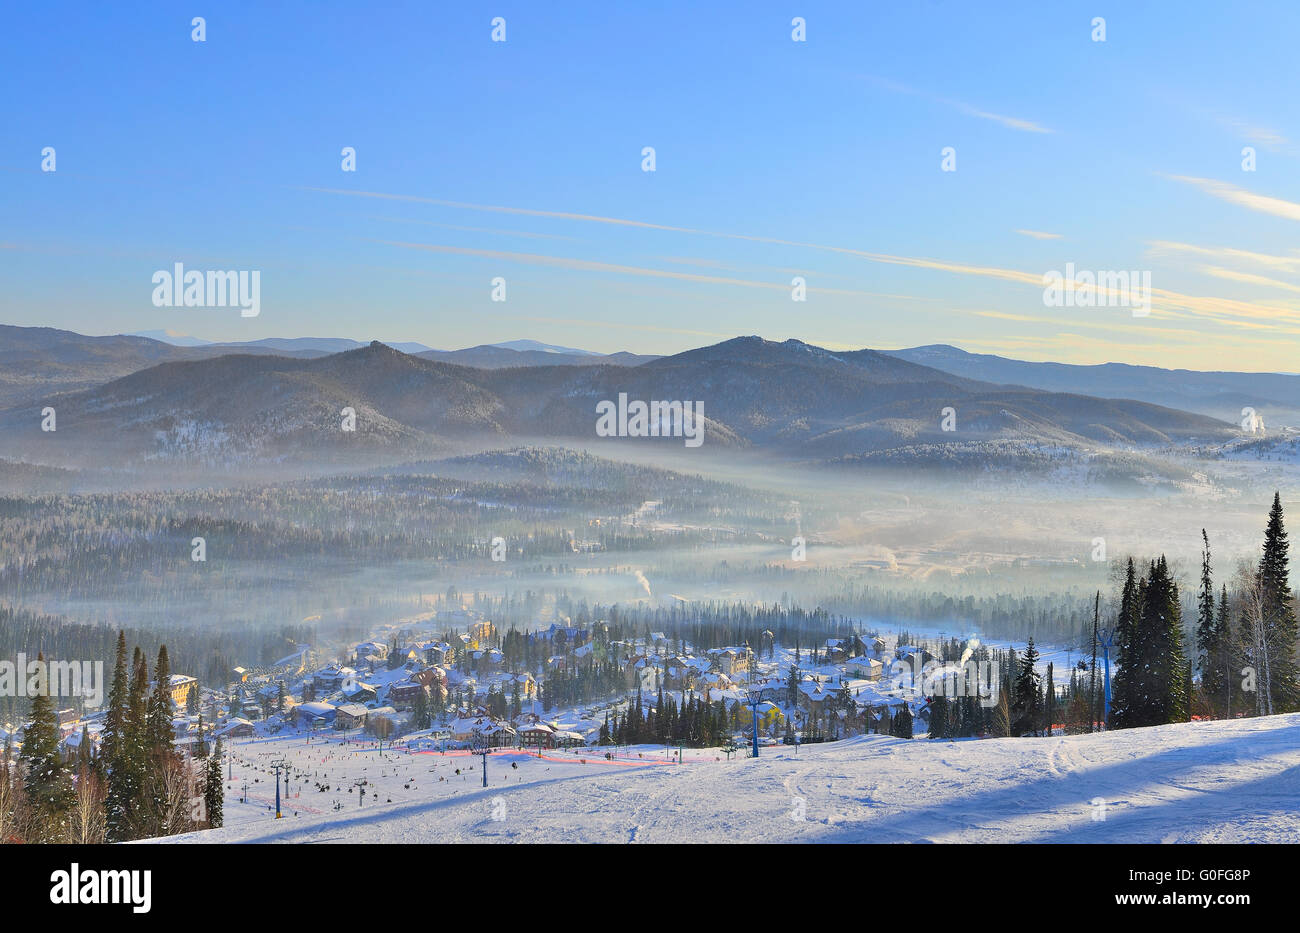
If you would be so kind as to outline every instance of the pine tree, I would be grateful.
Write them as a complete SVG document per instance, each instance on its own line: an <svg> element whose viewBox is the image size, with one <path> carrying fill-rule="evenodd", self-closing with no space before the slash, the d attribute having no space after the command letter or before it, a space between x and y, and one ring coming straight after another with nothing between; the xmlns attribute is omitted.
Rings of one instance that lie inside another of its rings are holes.
<svg viewBox="0 0 1300 933"><path fill-rule="evenodd" d="M204 783L204 805L209 827L218 828L223 825L223 813L224 791L222 780L222 758L223 754L222 739L218 737L213 754L208 759Z"/></svg>
<svg viewBox="0 0 1300 933"><path fill-rule="evenodd" d="M1200 590L1198 594L1198 619L1196 632L1197 648L1197 658L1202 688L1212 704L1223 693L1221 688L1224 671L1218 663L1221 652L1219 642L1220 633L1216 615L1216 601L1212 583L1211 555L1207 532L1202 528L1203 548Z"/></svg>
<svg viewBox="0 0 1300 933"><path fill-rule="evenodd" d="M1216 622L1216 642L1219 650L1216 662L1222 686L1221 700L1216 696L1215 702L1222 702L1225 716L1231 718L1233 714L1233 695L1235 681L1231 672L1232 657L1234 653L1230 617L1230 608L1226 586L1222 585Z"/></svg>
<svg viewBox="0 0 1300 933"><path fill-rule="evenodd" d="M412 706L412 726L417 730L422 730L430 728L431 722L429 699L427 692L422 688L416 692Z"/></svg>
<svg viewBox="0 0 1300 933"><path fill-rule="evenodd" d="M1000 686L997 705L991 710L988 729L989 735L993 737L1006 737L1010 735L1010 714L1008 697L1011 691L1009 682L1004 681Z"/></svg>
<svg viewBox="0 0 1300 933"><path fill-rule="evenodd" d="M1135 595L1129 606L1132 623L1124 628L1130 639L1121 645L1121 668L1116 680L1116 707L1113 711L1114 728L1126 728L1186 721L1190 714L1189 669L1183 648L1181 605L1177 586L1170 576L1166 559L1162 556L1150 564L1147 575L1138 580Z"/></svg>
<svg viewBox="0 0 1300 933"><path fill-rule="evenodd" d="M1270 647L1267 662L1269 667L1267 681L1271 685L1272 712L1291 712L1300 707L1300 669L1297 665L1296 648L1298 634L1297 619L1288 577L1289 545L1279 493L1275 494L1266 530L1259 572L1264 614L1264 631Z"/></svg>
<svg viewBox="0 0 1300 933"><path fill-rule="evenodd" d="M1183 647L1183 632L1181 603L1177 586L1170 574L1166 560L1163 554L1154 566L1147 590L1147 605L1144 612L1143 626L1149 633L1149 671L1148 688L1150 725L1188 721L1190 714L1190 683L1188 677L1189 668Z"/></svg>
<svg viewBox="0 0 1300 933"><path fill-rule="evenodd" d="M1115 627L1113 642L1116 648L1118 670L1113 679L1112 700L1107 728L1122 728L1127 725L1138 694L1137 678L1140 667L1140 651L1138 643L1139 611L1139 587L1134 559L1130 557L1127 563L1126 575L1121 596L1121 603Z"/></svg>
<svg viewBox="0 0 1300 933"><path fill-rule="evenodd" d="M898 714L893 719L894 733L897 737L905 739L913 739L913 717L907 704L903 703Z"/></svg>
<svg viewBox="0 0 1300 933"><path fill-rule="evenodd" d="M976 696L969 693L961 702L963 713L960 729L958 733L959 737L971 737L984 732L984 718Z"/></svg>
<svg viewBox="0 0 1300 933"><path fill-rule="evenodd" d="M89 772L93 766L91 750L92 743L88 729L88 724L85 724L81 735L77 750L76 773L81 774Z"/></svg>
<svg viewBox="0 0 1300 933"><path fill-rule="evenodd" d="M123 767L124 779L128 784L125 839L141 838L148 835L151 827L151 814L145 786L150 767L147 723L149 678L147 662L141 649L137 645L134 649L132 671L127 698L127 712L124 735Z"/></svg>
<svg viewBox="0 0 1300 933"><path fill-rule="evenodd" d="M170 830L165 821L169 802L166 779L175 766L174 731L172 724L171 671L166 645L161 645L156 662L153 687L148 699L143 740L146 766L144 785L144 807L141 815L145 825L141 827L150 835L162 835Z"/></svg>
<svg viewBox="0 0 1300 933"><path fill-rule="evenodd" d="M1041 727L1042 707L1042 695L1040 678L1035 668L1039 657L1031 635L1021 662L1016 681L1016 706L1013 712L1012 732L1016 735L1032 734L1037 735Z"/></svg>
<svg viewBox="0 0 1300 933"><path fill-rule="evenodd" d="M948 718L949 706L946 696L941 692L931 698L929 728L928 733L930 739L943 739L949 737L949 727Z"/></svg>
<svg viewBox="0 0 1300 933"><path fill-rule="evenodd" d="M128 730L129 718L125 634L120 630L116 651L113 679L108 698L104 730L102 734L100 753L107 779L106 816L108 839L114 842L129 838L129 815L133 802L133 783L128 754L129 742Z"/></svg>
<svg viewBox="0 0 1300 933"><path fill-rule="evenodd" d="M161 746L170 747L173 737L170 682L171 672L166 646L162 645L159 650L154 675L153 687L148 700L146 715L146 742L151 748Z"/></svg>
<svg viewBox="0 0 1300 933"><path fill-rule="evenodd" d="M24 793L30 818L28 834L30 841L47 843L65 841L70 828L70 815L75 799L73 784L59 747L58 719L49 692L43 653L38 655L40 687L32 699L30 711L31 720L25 727L20 759L24 767Z"/></svg>

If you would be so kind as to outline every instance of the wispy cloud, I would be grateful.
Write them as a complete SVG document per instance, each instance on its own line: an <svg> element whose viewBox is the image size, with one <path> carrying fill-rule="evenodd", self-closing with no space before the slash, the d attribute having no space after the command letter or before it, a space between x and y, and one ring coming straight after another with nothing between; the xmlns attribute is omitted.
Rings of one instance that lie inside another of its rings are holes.
<svg viewBox="0 0 1300 933"><path fill-rule="evenodd" d="M989 111L958 100L916 89L892 80L871 76L863 76L870 82L877 86L895 93L920 97L952 108L968 116L994 122L1013 130L1042 134L1049 134L1055 131L1034 122Z"/></svg>
<svg viewBox="0 0 1300 933"><path fill-rule="evenodd" d="M1300 287L1292 284L1268 277L1214 266L1203 265L1199 268L1205 273L1222 279L1300 293Z"/></svg>
<svg viewBox="0 0 1300 933"><path fill-rule="evenodd" d="M1086 320L1076 314L1070 321L1070 326L1079 328L1112 331L1121 326L1124 333L1135 333L1152 335L1167 339L1180 339L1188 341L1199 341L1204 339L1204 333L1199 330L1158 325L1142 325L1125 319L1120 326L1114 319ZM1026 324L1058 326L1062 319L1059 313L1054 308L1051 316L1039 315L1038 316L991 310L984 310L969 312L975 316Z"/></svg>
<svg viewBox="0 0 1300 933"><path fill-rule="evenodd" d="M301 186L299 190L350 196L435 205L449 208L512 214L518 215L601 223L674 232L696 233L703 232L674 226L600 216L523 208L472 204L412 195L375 192L356 190Z"/></svg>
<svg viewBox="0 0 1300 933"><path fill-rule="evenodd" d="M564 235L525 231L510 230L453 225L420 219L387 217L376 216L370 219L381 222L415 224L462 232L482 233L486 234L527 238L563 240L573 241L578 238Z"/></svg>
<svg viewBox="0 0 1300 933"><path fill-rule="evenodd" d="M581 319L515 315L514 320L552 325L591 327L616 330L629 330L682 335L696 337L728 339L736 335L728 332L716 332L678 328L663 327L654 325Z"/></svg>
<svg viewBox="0 0 1300 933"><path fill-rule="evenodd" d="M386 245L445 254L469 256L579 271L669 279L691 282L773 290L788 292L792 286L789 282L773 282L618 264L578 258L471 248L439 244L415 243L384 240L372 240ZM822 288L809 284L806 289L811 293L857 297L911 298L911 296L842 289Z"/></svg>
<svg viewBox="0 0 1300 933"><path fill-rule="evenodd" d="M509 207L476 205L403 195L390 195L334 189L310 189L353 196L390 198L454 206L463 209L528 215L641 228L808 249L861 258L871 262L998 280L1043 289L1044 272L1033 272L929 258L900 256L837 246L753 235L712 231L595 215ZM1152 287L1152 310L1180 316L1201 317L1246 328L1286 329L1300 322L1300 309L1274 303L1268 304L1211 296L1198 296ZM389 244L409 248L504 259L578 269L771 289L787 289L787 283L762 282L719 276L709 276L567 258L398 242ZM912 297L842 290L816 289L827 293L884 297Z"/></svg>
<svg viewBox="0 0 1300 933"><path fill-rule="evenodd" d="M1062 238L1061 234L1024 229L1016 229L1014 232L1020 235L1031 238L1041 240L1053 240Z"/></svg>
<svg viewBox="0 0 1300 933"><path fill-rule="evenodd" d="M1197 188L1206 194L1251 210L1293 220L1300 220L1300 203L1255 193L1227 182L1190 176L1170 175L1171 179Z"/></svg>
<svg viewBox="0 0 1300 933"><path fill-rule="evenodd" d="M706 258L669 256L658 256L660 261L703 268L734 271L734 267L728 266L719 260Z"/></svg>
<svg viewBox="0 0 1300 933"><path fill-rule="evenodd" d="M1095 364L1099 361L1115 361L1122 358L1140 358L1143 354L1150 355L1153 349L1151 344L1118 341L1106 338L1089 338L1067 333L1057 333L1050 336L1038 337L1012 336L987 339L980 337L954 338L964 348L1003 354L1014 351L1019 358L1049 360L1055 362L1070 362L1084 364Z"/></svg>
<svg viewBox="0 0 1300 933"><path fill-rule="evenodd" d="M1153 253L1184 253L1214 259L1221 262L1236 261L1255 263L1280 271L1300 271L1300 255L1284 255L1268 254L1228 247L1207 247L1169 241L1148 241L1149 250Z"/></svg>
<svg viewBox="0 0 1300 933"><path fill-rule="evenodd" d="M1152 94L1162 105L1184 112L1200 120L1211 123L1228 132L1237 140L1244 140L1263 147L1272 152L1277 152L1292 157L1300 153L1296 146L1286 135L1261 121L1225 113L1212 107L1206 106L1199 100L1182 93L1163 91Z"/></svg>
<svg viewBox="0 0 1300 933"><path fill-rule="evenodd" d="M1273 152L1282 152L1289 155L1295 154L1295 147L1286 136L1270 128L1250 121L1229 117L1219 117L1219 122L1236 134Z"/></svg>

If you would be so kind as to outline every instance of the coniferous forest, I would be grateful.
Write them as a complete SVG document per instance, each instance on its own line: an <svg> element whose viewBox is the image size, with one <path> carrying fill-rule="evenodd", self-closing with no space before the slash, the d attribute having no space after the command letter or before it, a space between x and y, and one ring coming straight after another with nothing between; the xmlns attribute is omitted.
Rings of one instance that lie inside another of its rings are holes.
<svg viewBox="0 0 1300 933"><path fill-rule="evenodd" d="M172 721L171 668L166 645L160 647L151 673L147 658L138 646L128 661L126 633L119 633L100 746L94 750L88 731L83 733L74 753L61 750L56 712L49 693L35 695L19 755L6 746L0 765L0 841L43 843L103 843L162 836L223 825L222 743L219 737L213 746L203 734L189 755L175 746Z"/></svg>

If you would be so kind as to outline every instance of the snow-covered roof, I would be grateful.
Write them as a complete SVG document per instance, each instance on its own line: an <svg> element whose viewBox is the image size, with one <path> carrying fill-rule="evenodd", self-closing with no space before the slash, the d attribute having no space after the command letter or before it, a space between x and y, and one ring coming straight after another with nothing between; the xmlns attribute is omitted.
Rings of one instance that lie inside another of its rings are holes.
<svg viewBox="0 0 1300 933"><path fill-rule="evenodd" d="M336 714L337 708L330 704L322 702L309 702L304 703L297 707L299 714L317 718L332 716Z"/></svg>
<svg viewBox="0 0 1300 933"><path fill-rule="evenodd" d="M492 735L500 733L515 733L514 727L508 724L493 721L478 728L476 731L483 735Z"/></svg>
<svg viewBox="0 0 1300 933"><path fill-rule="evenodd" d="M831 692L827 690L827 685L817 681L805 680L799 684L799 691L813 700L820 700L825 698Z"/></svg>

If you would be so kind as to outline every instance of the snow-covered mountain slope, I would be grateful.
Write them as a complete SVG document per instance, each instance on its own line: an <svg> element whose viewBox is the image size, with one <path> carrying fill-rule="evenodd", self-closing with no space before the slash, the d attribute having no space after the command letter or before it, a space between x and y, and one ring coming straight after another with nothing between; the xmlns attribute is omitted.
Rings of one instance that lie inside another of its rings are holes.
<svg viewBox="0 0 1300 933"><path fill-rule="evenodd" d="M382 762L373 750L294 738L236 744L235 791L227 790L227 828L160 840L168 842L932 842L1300 842L1300 714L1226 722L1192 723L1088 736L936 742L871 736L823 746L765 748L758 761L687 750L685 764L667 764L662 747L630 751L632 761L604 762L603 751L549 752L543 759L504 750L488 758L490 787L482 788L477 757L396 751ZM337 791L318 793L312 776L278 823L267 810L275 788L267 772L254 771L281 756L327 777ZM362 776L372 782L362 806L347 788ZM251 804L237 802L243 782L250 782Z"/></svg>

